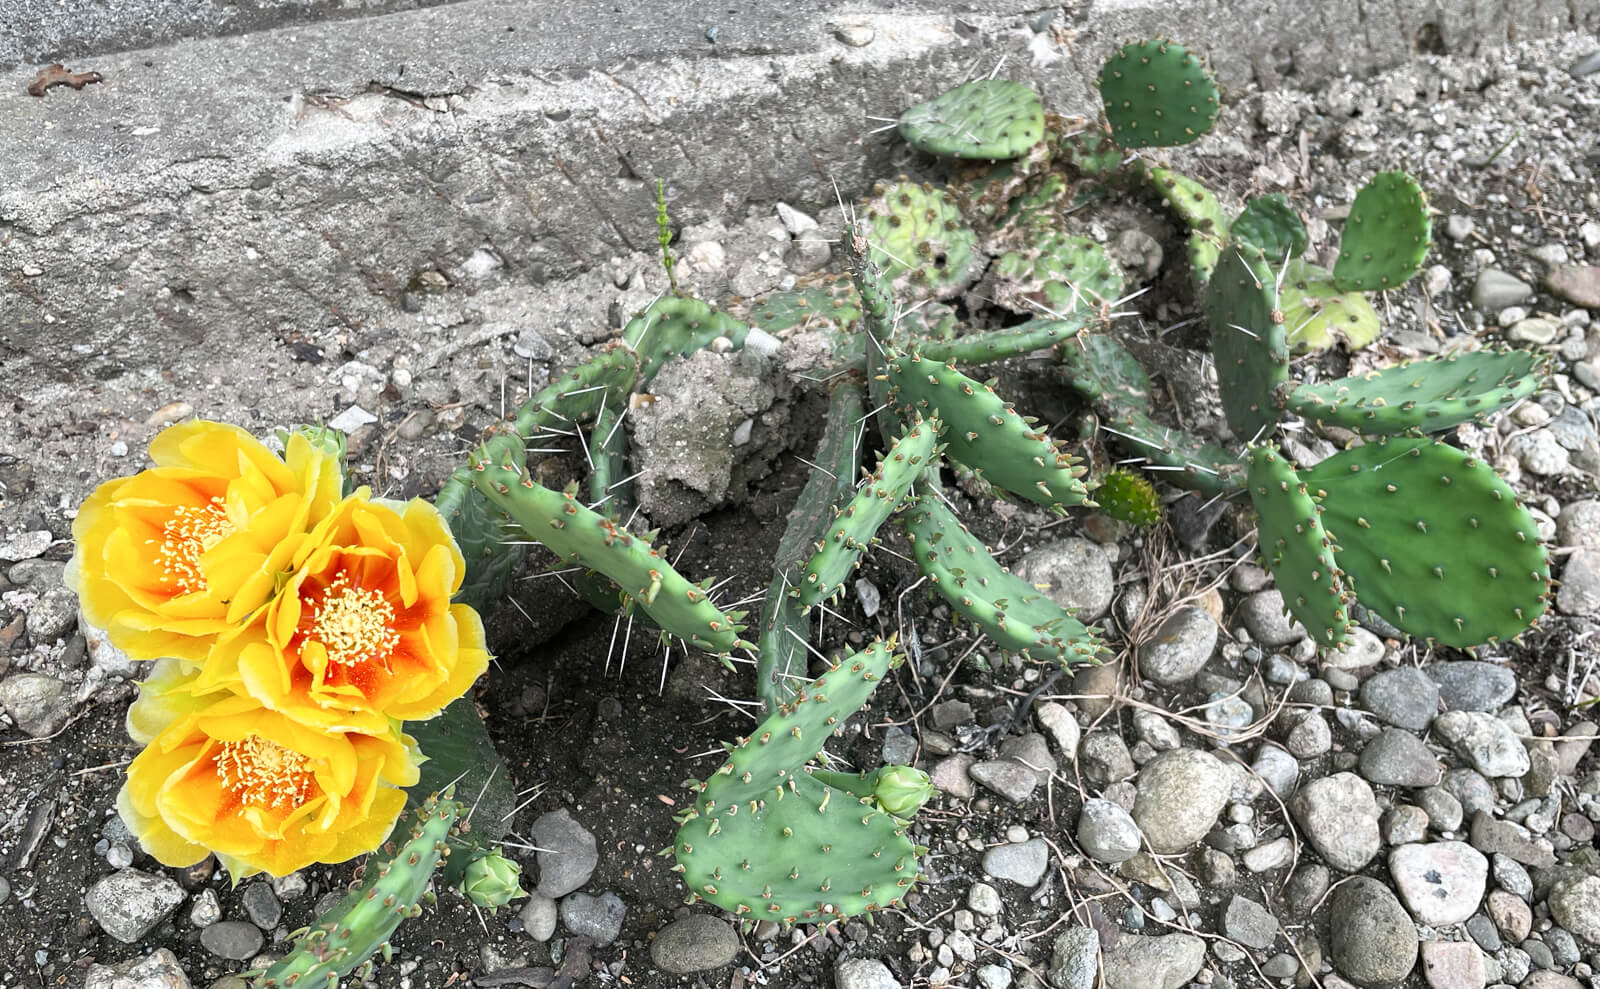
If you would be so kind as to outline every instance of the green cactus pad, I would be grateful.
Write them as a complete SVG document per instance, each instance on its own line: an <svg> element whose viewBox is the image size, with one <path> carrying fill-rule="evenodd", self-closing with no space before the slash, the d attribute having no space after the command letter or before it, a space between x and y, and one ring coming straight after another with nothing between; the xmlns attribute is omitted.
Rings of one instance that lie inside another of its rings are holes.
<svg viewBox="0 0 1600 989"><path fill-rule="evenodd" d="M773 293L743 303L739 312L740 318L772 335L797 327L803 330L821 330L853 336L856 325L861 316L860 298L848 276L836 274L806 276L792 291Z"/></svg>
<svg viewBox="0 0 1600 989"><path fill-rule="evenodd" d="M505 538L509 521L505 514L490 504L473 486L473 471L467 466L456 470L442 486L434 504L448 525L463 555L467 570L455 600L469 605L486 617L504 598L511 574L523 557L524 547ZM523 441L506 429L485 439L485 443L496 459L509 458L518 463L525 454Z"/></svg>
<svg viewBox="0 0 1600 989"><path fill-rule="evenodd" d="M940 426L936 420L915 422L883 456L867 481L834 517L790 593L807 609L837 594L865 551L874 541L878 529L900 505L907 491L931 464L938 453L937 444Z"/></svg>
<svg viewBox="0 0 1600 989"><path fill-rule="evenodd" d="M1437 432L1470 420L1481 421L1485 416L1532 394L1541 382L1543 360L1535 353L1521 350L1485 351L1443 356L1396 365L1377 371L1313 385L1300 385L1287 392L1287 409L1316 423L1337 425L1369 435L1398 435L1410 431Z"/></svg>
<svg viewBox="0 0 1600 989"><path fill-rule="evenodd" d="M1056 231L1048 231L1034 238L1027 250L1007 252L998 259L988 282L991 297L995 304L1019 313L1033 315L1044 312L1060 318L1081 309L1092 310L1116 301L1122 293L1124 281L1121 269L1100 245L1089 239Z"/></svg>
<svg viewBox="0 0 1600 989"><path fill-rule="evenodd" d="M950 298L969 286L982 272L985 261L977 249L977 234L967 225L955 200L948 193L931 185L902 181L886 186L880 183L862 208L870 227L872 260L890 277L895 295L913 298Z"/></svg>
<svg viewBox="0 0 1600 989"><path fill-rule="evenodd" d="M1043 108L1037 92L1019 83L993 79L970 82L956 87L931 100L909 107L899 118L898 131L910 146L926 153L957 158L998 160L1017 158L1042 141L1045 127Z"/></svg>
<svg viewBox="0 0 1600 989"><path fill-rule="evenodd" d="M948 340L930 340L911 343L911 348L924 357L952 364L984 364L1008 359L1060 344L1064 347L1074 346L1073 339L1099 320L1093 314L1078 312L1064 319L1036 319L1013 327L974 333Z"/></svg>
<svg viewBox="0 0 1600 989"><path fill-rule="evenodd" d="M1061 127L1062 137L1058 144L1058 154L1065 164L1085 178L1104 179L1120 171L1126 151L1114 141L1109 131L1098 123L1080 118L1063 120Z"/></svg>
<svg viewBox="0 0 1600 989"><path fill-rule="evenodd" d="M1232 223L1230 230L1232 238L1258 248L1275 268L1285 260L1299 258L1309 247L1309 238L1302 219L1281 192L1250 198L1244 210Z"/></svg>
<svg viewBox="0 0 1600 989"><path fill-rule="evenodd" d="M1335 556L1359 602L1407 633L1461 648L1514 638L1533 623L1546 608L1550 574L1549 559L1531 515L1517 500L1514 491L1486 464L1458 449L1424 437L1386 438L1335 454L1300 475L1323 508L1322 522L1337 544Z"/></svg>
<svg viewBox="0 0 1600 989"><path fill-rule="evenodd" d="M474 485L495 505L508 514L528 537L545 545L563 560L579 563L610 578L665 631L712 653L725 654L736 647L750 647L737 634L745 627L737 623L742 613L724 613L712 604L705 589L681 576L645 538L635 535L616 522L587 508L576 498L576 484L559 493L536 483L527 472L506 459L496 463L484 459L474 465Z"/></svg>
<svg viewBox="0 0 1600 989"><path fill-rule="evenodd" d="M1275 278L1268 264L1248 246L1232 245L1225 248L1208 284L1205 302L1223 406L1230 427L1238 438L1252 443L1274 427L1279 413L1273 401L1274 390L1289 379L1289 355L1282 313L1278 311Z"/></svg>
<svg viewBox="0 0 1600 989"><path fill-rule="evenodd" d="M1320 647L1331 648L1342 644L1352 624L1346 607L1349 594L1335 561L1332 543L1319 518L1321 511L1294 468L1270 446L1264 445L1250 449L1247 486L1258 517L1259 546L1264 563L1274 576L1288 611L1306 628Z"/></svg>
<svg viewBox="0 0 1600 989"><path fill-rule="evenodd" d="M587 446L591 468L589 483L591 504L597 507L604 506L608 514L626 518L633 505L632 485L628 465L628 436L618 408L607 406L596 416Z"/></svg>
<svg viewBox="0 0 1600 989"><path fill-rule="evenodd" d="M261 989L286 989L295 985L303 989L336 989L340 979L352 972L380 951L389 956L388 941L404 919L421 914L421 904L435 870L447 853L447 841L458 820L460 805L447 797L430 799L419 809L408 839L388 857L371 860L366 864L362 882L325 913L296 941L292 950L259 974L253 984Z"/></svg>
<svg viewBox="0 0 1600 989"><path fill-rule="evenodd" d="M1125 469L1117 468L1107 472L1094 492L1094 496L1102 511L1111 518L1142 527L1158 525L1162 517L1161 505L1155 490L1149 481L1142 476Z"/></svg>
<svg viewBox="0 0 1600 989"><path fill-rule="evenodd" d="M1191 281L1197 290L1203 290L1220 255L1221 249L1229 234L1230 222L1226 211L1214 193L1198 181L1169 169L1151 166L1143 169L1146 180L1165 206L1173 211L1191 230L1186 245L1191 268Z"/></svg>
<svg viewBox="0 0 1600 989"><path fill-rule="evenodd" d="M1081 479L1084 469L1054 441L1023 418L988 385L969 378L943 362L912 355L891 355L887 368L891 402L903 417L938 418L948 457L977 472L988 483L1062 513L1067 506L1087 503L1087 492Z"/></svg>
<svg viewBox="0 0 1600 989"><path fill-rule="evenodd" d="M640 385L648 385L667 361L674 357L685 356L709 346L719 337L725 338L735 347L741 347L751 327L699 300L683 296L667 295L658 299L628 322L623 330L623 341L639 354L640 362Z"/></svg>
<svg viewBox="0 0 1600 989"><path fill-rule="evenodd" d="M1358 194L1345 225L1333 274L1338 287L1345 291L1378 291L1398 287L1417 273L1431 243L1431 225L1426 197L1415 179L1405 172L1383 172L1373 177Z"/></svg>
<svg viewBox="0 0 1600 989"><path fill-rule="evenodd" d="M1124 148L1175 146L1192 142L1210 131L1219 111L1218 91L1213 79L1197 57L1176 42L1159 39L1131 42L1112 54L1104 65L1097 80L1107 121L1118 144Z"/></svg>
<svg viewBox="0 0 1600 989"><path fill-rule="evenodd" d="M706 781L696 784L699 794L692 810L684 816L671 849L693 902L703 899L736 914L786 924L843 918L900 903L918 876L916 857L919 852L900 822L858 798L826 786L802 769L837 729L866 702L887 673L904 660L890 643L880 642L844 660L797 693L793 703L783 705L730 749L728 761Z"/></svg>
<svg viewBox="0 0 1600 989"><path fill-rule="evenodd" d="M570 370L534 395L519 410L514 418L516 432L526 440L543 430L567 431L578 425L592 421L602 407L621 408L640 379L640 356L627 346L611 344L602 348L582 364Z"/></svg>
<svg viewBox="0 0 1600 989"><path fill-rule="evenodd" d="M1006 227L1032 235L1059 228L1064 212L1070 207L1072 190L1064 177L1055 172L1049 172L1030 184L1028 188L1007 203L1004 221Z"/></svg>
<svg viewBox="0 0 1600 989"><path fill-rule="evenodd" d="M1054 664L1063 668L1098 661L1103 647L1096 633L1052 601L1041 590L1002 567L937 495L927 494L915 499L902 519L918 568L957 612L982 629L985 634L1003 648L1033 661Z"/></svg>
<svg viewBox="0 0 1600 989"><path fill-rule="evenodd" d="M825 428L814 460L816 464L791 512L779 543L774 568L776 574L768 590L760 620L757 642L757 694L767 712L793 700L796 684L807 669L810 628L801 605L787 591L801 579L801 569L816 542L826 538L827 528L834 518L834 506L845 503L854 493L862 439L860 424L865 414L861 385L848 380L837 385L830 396Z"/></svg>
<svg viewBox="0 0 1600 989"><path fill-rule="evenodd" d="M1058 351L1063 376L1071 387L1086 401L1103 411L1141 408L1149 401L1152 387L1150 379L1138 361L1109 332L1083 335L1062 345Z"/></svg>
<svg viewBox="0 0 1600 989"><path fill-rule="evenodd" d="M1284 312L1289 344L1295 353L1321 352L1342 341L1351 351L1362 348L1378 338L1382 331L1380 319L1365 295L1360 292L1341 292L1334 283L1332 274L1325 269L1299 259L1289 261L1280 280L1280 308Z"/></svg>
<svg viewBox="0 0 1600 989"><path fill-rule="evenodd" d="M1113 435L1120 446L1132 455L1149 461L1147 468L1157 477L1179 486L1209 494L1216 494L1240 488L1244 480L1244 463L1227 448L1205 442L1183 430L1161 425L1140 409L1127 408L1101 422L1100 429Z"/></svg>
<svg viewBox="0 0 1600 989"><path fill-rule="evenodd" d="M1047 142L1039 142L1018 158L991 163L963 162L954 169L947 189L953 195L969 222L979 225L989 225L1011 214L1016 200L1027 194L1023 190L1036 186L1035 177L1050 177L1051 145Z"/></svg>
<svg viewBox="0 0 1600 989"><path fill-rule="evenodd" d="M864 368L872 407L879 411L875 416L880 434L886 444L894 443L904 426L889 401L889 386L885 369L886 356L898 332L894 299L887 274L871 259L868 238L860 223L845 230L846 257L851 277L862 300L863 320Z"/></svg>

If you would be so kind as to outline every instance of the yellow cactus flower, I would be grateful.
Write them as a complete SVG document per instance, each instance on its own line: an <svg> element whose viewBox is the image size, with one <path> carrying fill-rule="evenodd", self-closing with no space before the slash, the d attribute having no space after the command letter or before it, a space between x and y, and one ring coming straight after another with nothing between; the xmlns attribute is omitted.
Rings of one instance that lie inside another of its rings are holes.
<svg viewBox="0 0 1600 989"><path fill-rule="evenodd" d="M450 603L465 575L464 561L440 513L420 498L404 505L370 500L365 489L346 499L301 547L280 594L245 627L220 639L196 686L203 691L237 684L266 707L320 730L382 732L391 719L406 721L429 719L467 691L489 663L481 619L471 606Z"/></svg>
<svg viewBox="0 0 1600 989"><path fill-rule="evenodd" d="M417 782L419 755L412 740L402 734L329 733L304 726L281 714L265 710L254 698L225 691L209 695L195 694L175 663L161 664L130 713L130 729L137 737L168 715L174 718L130 764L126 782L118 798L118 810L145 850L165 865L183 868L214 852L236 881L259 871L280 876L312 864L340 862L375 849L389 834L407 799L402 788Z"/></svg>
<svg viewBox="0 0 1600 989"><path fill-rule="evenodd" d="M275 593L278 579L313 526L333 511L341 495L342 475L337 452L297 434L290 437L283 460L241 428L221 423L194 420L165 429L150 444L154 468L104 483L82 505L73 526L76 549L65 573L68 584L77 592L85 618L134 659L176 658L201 664L218 635L241 623Z"/></svg>

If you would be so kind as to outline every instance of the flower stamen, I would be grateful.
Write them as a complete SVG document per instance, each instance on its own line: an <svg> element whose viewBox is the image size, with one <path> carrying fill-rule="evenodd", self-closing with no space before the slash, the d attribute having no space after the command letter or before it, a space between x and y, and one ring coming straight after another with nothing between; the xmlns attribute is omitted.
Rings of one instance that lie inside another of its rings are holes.
<svg viewBox="0 0 1600 989"><path fill-rule="evenodd" d="M235 795L244 804L293 810L303 804L310 796L314 779L309 759L303 755L256 735L250 735L241 740L222 742L216 760L216 773L225 790Z"/></svg>
<svg viewBox="0 0 1600 989"><path fill-rule="evenodd" d="M399 644L400 634L394 629L395 611L381 591L355 586L346 571L340 571L329 586L321 601L313 606L310 637L324 644L330 662L345 667L372 662L387 664L388 657Z"/></svg>
<svg viewBox="0 0 1600 989"><path fill-rule="evenodd" d="M186 594L204 592L207 587L207 579L200 565L201 556L235 531L221 498L213 496L207 504L198 507L183 505L177 506L163 528L161 545L156 554L156 564L161 570L161 581L175 585L180 592Z"/></svg>

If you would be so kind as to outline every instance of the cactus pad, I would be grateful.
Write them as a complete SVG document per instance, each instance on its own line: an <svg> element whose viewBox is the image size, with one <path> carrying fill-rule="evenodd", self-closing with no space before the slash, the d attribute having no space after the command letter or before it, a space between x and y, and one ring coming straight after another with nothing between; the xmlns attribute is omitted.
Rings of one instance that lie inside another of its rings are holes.
<svg viewBox="0 0 1600 989"><path fill-rule="evenodd" d="M1309 247L1309 239L1303 221L1281 192L1251 198L1244 210L1232 223L1230 231L1233 238L1259 249L1275 267L1285 260L1300 257Z"/></svg>
<svg viewBox="0 0 1600 989"><path fill-rule="evenodd" d="M1335 561L1332 543L1319 518L1321 511L1293 466L1268 445L1253 447L1249 453L1248 489L1258 516L1259 546L1264 563L1274 576L1288 611L1304 626L1321 648L1335 647L1343 643L1351 623L1346 607L1349 594Z"/></svg>
<svg viewBox="0 0 1600 989"><path fill-rule="evenodd" d="M1334 424L1366 434L1398 435L1414 429L1433 433L1469 420L1478 420L1533 393L1542 377L1542 359L1530 351L1510 350L1455 354L1396 365L1377 371L1313 385L1300 385L1287 392L1287 409L1319 424Z"/></svg>
<svg viewBox="0 0 1600 989"><path fill-rule="evenodd" d="M888 671L903 661L890 643L880 642L844 660L797 693L794 703L782 706L730 749L729 760L703 783L693 809L683 817L671 851L694 902L703 899L736 914L788 924L845 918L900 903L918 877L916 857L920 852L898 820L871 806L870 801L826 786L801 768L821 749L826 739L866 702Z"/></svg>
<svg viewBox="0 0 1600 989"><path fill-rule="evenodd" d="M1182 430L1160 424L1139 408L1126 408L1102 423L1101 430L1113 434L1130 454L1150 461L1149 470L1176 485L1210 494L1215 494L1239 488L1244 478L1244 464L1232 452L1218 445L1205 442Z"/></svg>
<svg viewBox="0 0 1600 989"><path fill-rule="evenodd" d="M739 314L744 320L768 333L775 335L792 328L823 330L844 334L852 331L861 315L861 302L848 276L835 274L807 277L791 291L767 294L743 304Z"/></svg>
<svg viewBox="0 0 1600 989"><path fill-rule="evenodd" d="M1117 143L1125 148L1176 146L1194 141L1210 131L1220 110L1216 84L1198 58L1178 43L1157 39L1129 43L1112 54L1100 72L1097 82L1103 101L1105 115Z"/></svg>
<svg viewBox="0 0 1600 989"><path fill-rule="evenodd" d="M1241 439L1252 443L1276 424L1278 412L1273 400L1274 390L1289 379L1289 356L1282 313L1277 308L1277 292L1273 273L1265 261L1248 246L1231 245L1225 249L1209 282L1205 302L1224 410L1231 430Z"/></svg>
<svg viewBox="0 0 1600 989"><path fill-rule="evenodd" d="M1095 317L1080 312L1063 319L1035 319L1017 326L968 334L953 339L913 342L911 348L924 357L952 364L981 364L1005 360L1057 345L1072 348L1074 339L1084 332L1088 326L1097 321Z"/></svg>
<svg viewBox="0 0 1600 989"><path fill-rule="evenodd" d="M736 347L742 346L750 327L697 299L684 296L668 295L657 300L629 321L623 331L623 341L639 354L640 362L640 383L647 385L670 358L690 354L709 345L719 337L726 338Z"/></svg>
<svg viewBox="0 0 1600 989"><path fill-rule="evenodd" d="M475 485L492 503L507 513L530 538L541 542L564 561L577 562L610 578L664 630L712 653L725 654L734 648L750 646L737 635L745 627L737 623L742 613L724 613L711 602L705 587L690 582L675 570L646 539L632 533L618 523L587 508L576 498L576 484L559 493L536 483L527 471L504 459L497 463L486 459L473 463Z"/></svg>
<svg viewBox="0 0 1600 989"><path fill-rule="evenodd" d="M902 181L886 187L880 183L873 191L873 197L863 204L870 231L872 261L891 279L896 294L913 298L949 298L961 292L981 274L985 262L977 250L977 235L965 222L954 199L948 193L931 185Z"/></svg>
<svg viewBox="0 0 1600 989"><path fill-rule="evenodd" d="M986 384L970 379L945 363L910 354L890 357L887 368L891 401L902 417L937 417L948 457L977 472L988 483L1060 512L1067 506L1087 503L1087 492L1081 479L1084 469L1043 432L1021 417Z"/></svg>
<svg viewBox="0 0 1600 989"><path fill-rule="evenodd" d="M1398 287L1417 273L1431 243L1431 225L1426 198L1416 180L1405 172L1383 172L1373 177L1356 196L1342 234L1338 259L1333 270L1336 283L1341 290L1377 291Z"/></svg>
<svg viewBox="0 0 1600 989"><path fill-rule="evenodd" d="M1362 292L1341 292L1334 283L1332 274L1325 269L1295 258L1288 263L1280 280L1280 308L1284 311L1289 343L1294 353L1320 352L1342 341L1351 351L1362 348L1381 336L1382 328L1378 315Z"/></svg>
<svg viewBox="0 0 1600 989"><path fill-rule="evenodd" d="M911 542L913 555L920 570L955 610L981 628L997 644L1032 661L1056 664L1062 668L1097 661L1102 648L1099 637L1033 585L1001 566L936 494L917 497L903 517L903 526Z"/></svg>
<svg viewBox="0 0 1600 989"><path fill-rule="evenodd" d="M1061 318L1079 309L1090 309L1111 303L1120 297L1125 283L1121 269L1100 245L1089 239L1056 231L1050 231L1034 237L1028 249L1004 253L997 261L989 281L991 296L995 304L1019 313L1031 315L1043 311Z"/></svg>
<svg viewBox="0 0 1600 989"><path fill-rule="evenodd" d="M300 937L291 951L258 975L255 984L263 989L285 989L295 986L305 989L336 989L340 980L380 951L388 958L388 941L404 919L418 915L431 878L447 852L446 843L456 825L461 807L448 797L432 797L418 810L409 838L389 856L368 861L362 881Z"/></svg>
<svg viewBox="0 0 1600 989"><path fill-rule="evenodd" d="M1152 387L1149 377L1137 360L1108 332L1083 335L1062 345L1058 352L1063 375L1071 387L1084 399L1103 411L1141 408L1149 401Z"/></svg>
<svg viewBox="0 0 1600 989"><path fill-rule="evenodd" d="M1166 207L1172 210L1191 230L1186 245L1191 268L1191 281L1197 290L1204 288L1219 257L1222 246L1229 234L1230 224L1227 214L1214 193L1198 181L1166 168L1148 167L1143 170L1147 180Z"/></svg>
<svg viewBox="0 0 1600 989"><path fill-rule="evenodd" d="M1107 472L1094 492L1094 496L1102 511L1111 518L1142 527L1154 526L1160 522L1162 515L1160 502L1153 486L1142 476L1126 469L1117 468Z"/></svg>
<svg viewBox="0 0 1600 989"><path fill-rule="evenodd" d="M1086 178L1101 179L1112 175L1121 167L1125 154L1125 150L1114 141L1109 131L1101 124L1080 118L1072 118L1061 122L1062 137L1058 144L1058 153L1068 166Z"/></svg>
<svg viewBox="0 0 1600 989"><path fill-rule="evenodd" d="M1460 648L1515 638L1545 611L1550 573L1549 559L1531 515L1491 467L1458 449L1424 437L1388 438L1337 453L1300 475L1323 509L1322 522L1337 544L1335 558L1360 603L1408 633Z"/></svg>
<svg viewBox="0 0 1600 989"><path fill-rule="evenodd" d="M936 444L940 427L936 420L916 422L883 456L874 472L829 524L813 555L790 592L806 609L837 594L865 551L874 541L877 530L900 505L910 487L932 463L938 452Z"/></svg>
<svg viewBox="0 0 1600 989"><path fill-rule="evenodd" d="M992 79L964 83L928 101L910 107L899 117L898 131L910 146L926 153L957 158L998 160L1017 158L1043 140L1045 125L1040 96L1027 86L1012 81Z"/></svg>

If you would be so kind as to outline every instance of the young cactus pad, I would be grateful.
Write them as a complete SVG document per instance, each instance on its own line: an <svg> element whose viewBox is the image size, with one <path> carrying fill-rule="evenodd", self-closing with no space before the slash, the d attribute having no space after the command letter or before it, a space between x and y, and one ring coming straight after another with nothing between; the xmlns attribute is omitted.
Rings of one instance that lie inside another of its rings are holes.
<svg viewBox="0 0 1600 989"><path fill-rule="evenodd" d="M930 494L915 499L901 522L909 538L916 564L938 592L956 611L982 629L985 634L1003 648L1033 661L1055 664L1063 668L1098 661L1102 646L1096 634L1031 584L1002 567L938 496Z"/></svg>
<svg viewBox="0 0 1600 989"><path fill-rule="evenodd" d="M904 111L898 121L898 131L908 144L925 153L958 158L999 160L1020 157L1044 138L1044 115L1040 98L1031 88L1015 82L992 79L966 83Z"/></svg>
<svg viewBox="0 0 1600 989"><path fill-rule="evenodd" d="M992 297L995 304L1023 314L1048 313L1061 318L1079 309L1095 309L1113 302L1121 295L1124 284L1122 270L1100 245L1086 238L1050 230L1033 238L1026 250L1006 252L996 263L990 279Z"/></svg>
<svg viewBox="0 0 1600 989"><path fill-rule="evenodd" d="M1109 518L1143 527L1155 526L1161 519L1161 505L1153 485L1141 475L1122 468L1116 468L1106 473L1094 494L1101 509Z"/></svg>
<svg viewBox="0 0 1600 989"><path fill-rule="evenodd" d="M727 314L713 309L705 302L685 296L667 295L657 300L629 321L623 331L623 341L639 354L640 362L640 385L647 385L670 358L677 356L685 356L710 345L719 337L727 339L734 347L742 347L750 328Z"/></svg>
<svg viewBox="0 0 1600 989"><path fill-rule="evenodd" d="M931 340L914 342L911 347L923 357L953 364L980 364L1001 361L1060 344L1067 346L1097 319L1093 314L1076 312L1063 319L1035 319L1016 326L973 333L947 340Z"/></svg>
<svg viewBox="0 0 1600 989"><path fill-rule="evenodd" d="M1423 437L1387 438L1335 454L1300 475L1323 508L1322 522L1336 543L1335 558L1359 601L1405 632L1461 648L1513 638L1533 623L1546 608L1550 574L1549 559L1531 515L1517 500L1512 489L1488 465L1458 449Z"/></svg>
<svg viewBox="0 0 1600 989"><path fill-rule="evenodd" d="M1232 244L1224 249L1209 283L1205 301L1223 406L1230 429L1241 439L1252 443L1275 426L1279 414L1273 400L1274 390L1289 379L1289 356L1282 313L1277 309L1277 294L1273 271L1252 246Z"/></svg>
<svg viewBox="0 0 1600 989"><path fill-rule="evenodd" d="M831 734L867 702L879 682L903 660L891 643L881 641L843 660L797 693L794 703L783 705L729 750L729 760L698 787L695 805L683 818L671 850L690 893L690 901L705 900L737 914L786 924L843 918L899 903L917 878L917 849L900 822L855 796L828 787L802 770Z"/></svg>
<svg viewBox="0 0 1600 989"><path fill-rule="evenodd" d="M1541 357L1529 351L1511 350L1454 354L1401 364L1368 373L1317 384L1295 386L1287 395L1287 409L1311 421L1340 426L1369 435L1398 435L1414 429L1435 432L1483 417L1533 393L1540 380Z"/></svg>
<svg viewBox="0 0 1600 989"><path fill-rule="evenodd" d="M1332 541L1319 520L1321 511L1292 465L1268 445L1253 447L1249 453L1248 489L1258 516L1259 546L1264 563L1273 574L1289 612L1310 632L1315 642L1326 648L1342 645L1351 624L1346 605L1349 594L1333 556Z"/></svg>
<svg viewBox="0 0 1600 989"><path fill-rule="evenodd" d="M420 914L422 900L435 870L446 854L446 843L458 819L461 806L447 796L430 798L419 810L408 840L389 857L372 859L365 865L364 879L299 938L292 951L263 971L253 983L259 989L337 989L339 981L380 951L388 958L388 941L403 920Z"/></svg>
<svg viewBox="0 0 1600 989"><path fill-rule="evenodd" d="M1416 180L1405 172L1383 172L1373 177L1358 194L1347 219L1341 239L1338 259L1332 271L1340 290L1378 291L1398 287L1417 273L1431 243L1431 225L1426 198Z"/></svg>
<svg viewBox="0 0 1600 989"><path fill-rule="evenodd" d="M1210 132L1220 109L1216 84L1198 58L1181 45L1171 41L1154 39L1129 43L1112 54L1103 67L1097 80L1107 120L1117 143L1127 149L1187 144Z"/></svg>
<svg viewBox="0 0 1600 989"><path fill-rule="evenodd" d="M645 538L635 535L616 522L587 508L576 498L576 484L559 493L536 483L527 471L506 460L496 463L481 459L473 464L475 486L494 504L508 514L527 535L545 545L564 561L577 562L610 578L664 630L712 653L725 654L734 648L750 646L737 635L745 627L736 623L743 613L724 613L711 602L704 586L693 584L676 571Z"/></svg>
<svg viewBox="0 0 1600 989"><path fill-rule="evenodd" d="M1366 346L1378 338L1382 331L1380 319L1365 294L1358 291L1344 292L1335 285L1331 271L1297 258L1290 261L1281 271L1279 305L1284 314L1289 343L1294 353L1318 352L1329 349L1341 341L1352 351Z"/></svg>
<svg viewBox="0 0 1600 989"><path fill-rule="evenodd" d="M947 192L931 185L905 181L875 187L873 197L862 205L871 230L872 259L892 281L895 293L918 298L949 298L960 293L981 274L986 260L977 252L977 234L966 223L955 200Z"/></svg>
<svg viewBox="0 0 1600 989"><path fill-rule="evenodd" d="M884 455L866 482L836 515L790 594L807 609L837 594L875 538L878 529L900 505L910 487L932 463L938 452L936 445L940 428L938 421L917 420Z"/></svg>
<svg viewBox="0 0 1600 989"><path fill-rule="evenodd" d="M1248 201L1244 210L1231 224L1230 233L1235 240L1257 247L1275 267L1286 259L1298 258L1308 249L1309 239L1304 223L1282 193L1273 193L1253 198Z"/></svg>
<svg viewBox="0 0 1600 989"><path fill-rule="evenodd" d="M1042 431L1016 413L988 384L973 380L947 364L914 354L891 356L887 366L891 400L902 417L933 417L939 419L948 457L977 472L988 483L1060 512L1072 505L1087 503L1087 491L1081 479L1085 469Z"/></svg>

